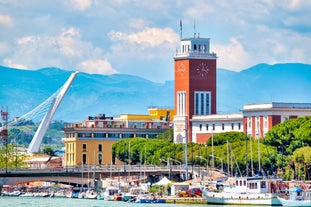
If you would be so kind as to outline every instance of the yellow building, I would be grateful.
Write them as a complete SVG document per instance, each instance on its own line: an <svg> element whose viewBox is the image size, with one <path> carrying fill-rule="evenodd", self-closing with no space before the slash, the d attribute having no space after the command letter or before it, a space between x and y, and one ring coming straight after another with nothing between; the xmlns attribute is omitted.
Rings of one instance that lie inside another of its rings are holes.
<svg viewBox="0 0 311 207"><path fill-rule="evenodd" d="M70 167L84 165L93 165L112 164L112 145L116 142L122 139L127 138L143 137L144 138L155 138L159 135L164 133L170 126L171 117L173 117L174 109L149 108L149 115L129 114L124 114L117 117L107 117L103 114L93 117L89 117L84 121L79 123L66 125L64 129L64 138L63 138L65 149L64 166Z"/></svg>

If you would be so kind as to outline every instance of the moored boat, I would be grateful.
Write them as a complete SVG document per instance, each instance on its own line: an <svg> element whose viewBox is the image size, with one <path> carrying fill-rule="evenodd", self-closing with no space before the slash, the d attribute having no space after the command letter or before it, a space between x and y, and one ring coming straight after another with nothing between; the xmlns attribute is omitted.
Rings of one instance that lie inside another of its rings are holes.
<svg viewBox="0 0 311 207"><path fill-rule="evenodd" d="M166 203L166 199L160 198L158 198L152 194L139 194L136 199L135 203Z"/></svg>
<svg viewBox="0 0 311 207"><path fill-rule="evenodd" d="M279 197L279 199L283 206L301 206L299 207L306 206L311 207L311 201L310 192L306 192L302 190L302 189L298 187L294 187L293 189L286 191L288 192L288 196Z"/></svg>
<svg viewBox="0 0 311 207"><path fill-rule="evenodd" d="M260 176L255 177L245 178L244 177L236 178L234 184L226 185L218 185L218 191L210 191L205 188L203 191L203 196L206 200L208 204L236 205L253 205L276 206L280 206L282 205L280 201L277 196L281 191L285 190L285 187L280 180L274 180L264 179Z"/></svg>
<svg viewBox="0 0 311 207"><path fill-rule="evenodd" d="M114 199L115 195L119 193L119 188L114 186L108 186L102 194L101 196L103 196L103 199L107 201L114 201Z"/></svg>

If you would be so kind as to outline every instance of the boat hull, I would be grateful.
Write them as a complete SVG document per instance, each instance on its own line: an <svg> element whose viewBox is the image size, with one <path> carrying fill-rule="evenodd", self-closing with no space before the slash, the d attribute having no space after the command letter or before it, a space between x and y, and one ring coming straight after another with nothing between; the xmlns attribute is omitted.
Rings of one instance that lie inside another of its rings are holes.
<svg viewBox="0 0 311 207"><path fill-rule="evenodd" d="M138 203L166 203L166 200L164 199L139 199L135 202Z"/></svg>
<svg viewBox="0 0 311 207"><path fill-rule="evenodd" d="M311 200L288 200L281 198L279 198L279 199L283 206L294 206L298 207L296 206L303 207L311 207Z"/></svg>
<svg viewBox="0 0 311 207"><path fill-rule="evenodd" d="M258 194L254 195L250 194L241 194L225 193L221 193L207 192L209 193L204 193L203 195L206 200L208 204L212 204L233 205L252 205L273 206L280 206L282 205L279 199L275 196L271 196L268 194Z"/></svg>

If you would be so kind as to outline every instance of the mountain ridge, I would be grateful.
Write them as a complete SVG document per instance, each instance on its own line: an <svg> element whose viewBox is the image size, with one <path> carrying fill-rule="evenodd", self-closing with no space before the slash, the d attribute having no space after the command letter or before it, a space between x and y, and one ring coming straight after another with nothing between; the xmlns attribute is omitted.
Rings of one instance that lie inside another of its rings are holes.
<svg viewBox="0 0 311 207"><path fill-rule="evenodd" d="M84 120L88 115L95 115L99 113L104 113L108 116L115 116L121 114L148 114L148 107L152 106L173 108L174 104L174 80L169 80L163 83L158 83L136 76L124 74L103 75L80 72L69 89L53 119L67 121L71 122ZM262 63L243 70L239 72L236 72L225 69L217 69L217 110L219 114L228 113L234 113L240 111L244 104L275 102L306 102L311 103L311 65L299 63L283 63L271 65ZM24 70L0 66L1 85L0 96L0 107L4 108L8 107L10 118L24 114L31 110L48 98L64 84L73 71L68 71L53 67L49 68L43 68L36 70Z"/></svg>

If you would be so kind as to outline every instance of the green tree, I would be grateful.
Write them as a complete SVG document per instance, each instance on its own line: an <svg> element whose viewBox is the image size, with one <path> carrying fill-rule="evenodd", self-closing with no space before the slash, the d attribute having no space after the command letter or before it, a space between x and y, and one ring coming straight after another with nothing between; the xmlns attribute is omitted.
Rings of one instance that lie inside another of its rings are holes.
<svg viewBox="0 0 311 207"><path fill-rule="evenodd" d="M25 157L24 155L17 152L16 145L14 144L7 144L7 146L2 146L0 149L0 168L5 169L5 168L10 169L15 169L25 165L24 164L23 161Z"/></svg>
<svg viewBox="0 0 311 207"><path fill-rule="evenodd" d="M51 155L50 156L54 155L54 151L51 147L47 147L43 149L43 153L47 155Z"/></svg>
<svg viewBox="0 0 311 207"><path fill-rule="evenodd" d="M162 139L166 140L170 142L173 142L174 140L173 133L174 135L173 128L171 128L167 130L161 135L159 135L158 134L157 139Z"/></svg>

